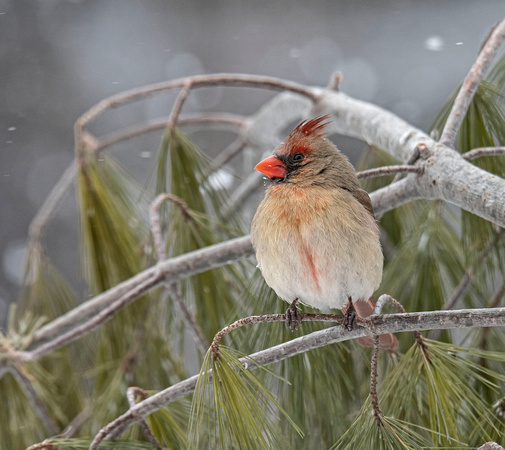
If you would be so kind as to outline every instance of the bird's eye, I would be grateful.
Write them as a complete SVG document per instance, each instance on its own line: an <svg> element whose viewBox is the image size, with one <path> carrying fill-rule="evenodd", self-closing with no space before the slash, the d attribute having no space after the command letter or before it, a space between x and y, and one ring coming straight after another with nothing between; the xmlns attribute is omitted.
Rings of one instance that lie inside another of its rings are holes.
<svg viewBox="0 0 505 450"><path fill-rule="evenodd" d="M305 156L301 153L296 153L295 155L294 153L293 160L295 161L299 161L303 159L304 157Z"/></svg>

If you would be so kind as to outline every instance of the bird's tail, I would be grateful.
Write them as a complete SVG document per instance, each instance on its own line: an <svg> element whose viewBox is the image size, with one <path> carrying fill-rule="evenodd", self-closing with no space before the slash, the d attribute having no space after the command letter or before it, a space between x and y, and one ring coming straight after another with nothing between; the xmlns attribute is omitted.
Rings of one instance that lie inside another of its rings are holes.
<svg viewBox="0 0 505 450"><path fill-rule="evenodd" d="M360 300L353 302L354 307L359 318L363 319L373 314L375 305L371 298L366 301ZM389 333L388 334L380 335L379 340L380 347L390 351L394 351L398 346L398 340L393 334ZM361 346L366 347L373 347L373 341L371 337L365 336L357 339L357 341Z"/></svg>

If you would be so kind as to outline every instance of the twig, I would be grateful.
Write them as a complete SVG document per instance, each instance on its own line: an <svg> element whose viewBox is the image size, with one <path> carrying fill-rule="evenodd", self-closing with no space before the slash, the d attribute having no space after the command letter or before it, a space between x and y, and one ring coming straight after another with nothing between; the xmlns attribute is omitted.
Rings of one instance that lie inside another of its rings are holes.
<svg viewBox="0 0 505 450"><path fill-rule="evenodd" d="M374 314L377 315L381 314L383 307L387 304L391 305L397 312L402 313L406 313L403 305L391 296L387 294L382 294L379 298L376 303L374 311ZM413 331L414 338L419 347L422 349L428 360L427 347L422 336L419 331Z"/></svg>
<svg viewBox="0 0 505 450"><path fill-rule="evenodd" d="M337 92L340 90L340 86L342 82L343 78L343 74L342 73L337 71L333 73L331 77L327 86L327 89L332 90Z"/></svg>
<svg viewBox="0 0 505 450"><path fill-rule="evenodd" d="M484 156L503 155L505 154L505 147L484 147L473 149L461 155L463 158L468 161Z"/></svg>
<svg viewBox="0 0 505 450"><path fill-rule="evenodd" d="M420 331L435 328L444 329L492 326L505 326L505 308L501 308L445 311L434 311L387 315L375 315L372 320L366 322L366 329L361 327L351 331L343 330L341 326L330 327L292 340L265 350L257 352L242 360L248 364L248 370L252 370L261 365L268 365L311 350L335 343L353 339L371 334L377 335L408 331ZM139 403L103 428L95 437L89 450L96 449L101 441L106 438L114 438L120 435L133 424L166 405L181 398L193 392L200 375L195 375L153 395L144 401Z"/></svg>
<svg viewBox="0 0 505 450"><path fill-rule="evenodd" d="M456 304L465 294L468 290L475 275L475 271L474 267L480 268L491 252L494 249L505 232L504 228L500 228L493 238L487 244L481 251L477 257L473 266L468 268L459 283L456 287L448 300L442 305L442 310L451 310ZM440 330L431 330L428 337L433 340L437 340L440 334Z"/></svg>
<svg viewBox="0 0 505 450"><path fill-rule="evenodd" d="M500 46L505 38L505 20L501 20L492 31L486 41L483 45L475 62L464 80L452 107L440 138L440 142L449 147L454 147L457 135L470 104L480 83L490 66Z"/></svg>
<svg viewBox="0 0 505 450"><path fill-rule="evenodd" d="M84 423L88 420L91 415L91 408L87 405L81 412L76 415L65 429L59 436L59 438L64 439L69 439L73 437L77 433Z"/></svg>
<svg viewBox="0 0 505 450"><path fill-rule="evenodd" d="M251 316L240 319L227 326L216 334L210 347L215 360L219 359L219 343L221 339L232 331L243 326L249 325L253 325L261 323L278 322L286 322L286 314L265 314L267 315ZM342 323L344 317L340 314L321 314L299 313L300 321L321 321Z"/></svg>
<svg viewBox="0 0 505 450"><path fill-rule="evenodd" d="M97 146L93 151L100 152L106 148L137 136L158 130L165 129L170 119L169 117L164 117L148 122L139 126L130 128L101 137ZM182 116L178 119L178 125L182 127L185 126L194 126L209 125L214 126L218 125L235 130L242 127L246 120L243 116L221 113L208 113L204 114L198 114L194 115L190 114Z"/></svg>
<svg viewBox="0 0 505 450"><path fill-rule="evenodd" d="M238 137L219 154L212 161L209 166L206 170L204 176L207 177L214 172L223 166L236 155L243 150L247 143L247 140L243 131L241 131Z"/></svg>
<svg viewBox="0 0 505 450"><path fill-rule="evenodd" d="M132 407L136 405L136 396L140 397L141 401L149 397L146 392L142 389L137 387L129 387L126 394L129 405ZM146 436L156 450L162 450L162 447L160 443L154 435L145 420L142 420L138 422L140 426Z"/></svg>
<svg viewBox="0 0 505 450"><path fill-rule="evenodd" d="M159 209L164 202L170 202L177 206L181 212L185 221L192 220L190 209L184 200L172 194L166 193L161 193L152 202L149 209L152 233L155 246L159 261L165 261L167 257L165 250L165 245L163 241L161 225L159 213Z"/></svg>
<svg viewBox="0 0 505 450"><path fill-rule="evenodd" d="M496 247L501 238L504 234L505 230L501 227L493 238L481 251L477 257L473 267L469 267L462 278L460 282L447 302L442 307L443 310L452 309L460 298L464 295L475 275L474 267L480 268L490 254Z"/></svg>
<svg viewBox="0 0 505 450"><path fill-rule="evenodd" d="M75 178L76 172L76 165L74 160L63 173L59 181L56 183L33 219L30 225L29 232L29 242L28 246L35 245L40 245L40 240L43 233L48 222L53 215L64 198L70 191L70 187Z"/></svg>
<svg viewBox="0 0 505 450"><path fill-rule="evenodd" d="M168 290L182 317L186 326L187 326L193 336L196 346L204 356L208 349L208 344L205 338L202 330L198 325L195 319L186 305L180 291L180 283L171 283L173 284L164 283L165 288Z"/></svg>
<svg viewBox="0 0 505 450"><path fill-rule="evenodd" d="M238 210L246 204L246 200L262 185L264 177L261 173L254 171L242 182L232 194L230 199L225 206L223 211L223 215L225 218Z"/></svg>
<svg viewBox="0 0 505 450"><path fill-rule="evenodd" d="M159 213L159 209L164 201L169 201L178 206L185 220L192 220L188 205L180 198L172 194L162 193L157 196L150 206L150 216L153 238L159 261L166 260L165 244L163 240ZM192 334L196 345L202 354L206 353L208 345L205 340L203 332L197 323L195 319L187 307L181 294L179 283L164 283L165 288L169 291L174 302L183 318L186 325Z"/></svg>
<svg viewBox="0 0 505 450"><path fill-rule="evenodd" d="M171 112L167 127L168 130L173 130L177 124L179 115L181 111L185 101L189 95L192 88L191 80L188 80L186 84L185 84L177 97Z"/></svg>
<svg viewBox="0 0 505 450"><path fill-rule="evenodd" d="M373 411L374 416L376 420L377 427L380 428L382 427L382 420L383 414L379 402L377 390L377 385L378 371L377 367L378 365L379 339L379 335L375 335L372 337L373 341L373 347L371 361L370 388L369 390L370 394Z"/></svg>
<svg viewBox="0 0 505 450"><path fill-rule="evenodd" d="M418 166L406 165L398 165L394 166L385 166L371 169L359 172L356 173L358 179L363 179L367 178L383 176L398 173L422 173L422 167Z"/></svg>
<svg viewBox="0 0 505 450"><path fill-rule="evenodd" d="M379 218L386 212L396 208L415 199L422 198L418 190L418 186L407 178L405 178L370 193L370 196L376 217Z"/></svg>
<svg viewBox="0 0 505 450"><path fill-rule="evenodd" d="M53 419L39 396L33 387L29 379L21 371L14 367L10 371L18 383L39 419L43 426L49 434L54 435L59 432L59 428Z"/></svg>

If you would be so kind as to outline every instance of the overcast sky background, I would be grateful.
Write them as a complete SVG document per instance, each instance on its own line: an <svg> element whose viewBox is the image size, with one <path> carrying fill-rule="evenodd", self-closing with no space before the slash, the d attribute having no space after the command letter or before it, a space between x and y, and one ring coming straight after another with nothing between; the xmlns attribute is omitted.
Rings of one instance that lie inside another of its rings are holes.
<svg viewBox="0 0 505 450"><path fill-rule="evenodd" d="M504 1L417 1L397 0L311 1L117 0L0 0L0 318L5 315L7 306L16 297L23 270L23 261L29 223L73 156L73 122L84 112L103 98L134 87L189 75L220 72L235 72L275 76L310 85L326 85L331 74L338 69L344 76L342 90L352 96L375 103L394 112L422 129L426 129L444 102L466 74L490 28L505 15ZM48 253L69 279L76 283L79 268L76 256L78 235L75 195L69 195L52 223L47 242ZM218 90L193 97L186 110L209 110L253 114L266 97L251 92L235 96ZM169 114L170 99L148 101L123 115L112 116L93 130L99 132L141 122ZM156 151L157 139L151 148L140 148L125 156L127 165L145 164L146 151ZM221 146L218 138L212 145Z"/></svg>

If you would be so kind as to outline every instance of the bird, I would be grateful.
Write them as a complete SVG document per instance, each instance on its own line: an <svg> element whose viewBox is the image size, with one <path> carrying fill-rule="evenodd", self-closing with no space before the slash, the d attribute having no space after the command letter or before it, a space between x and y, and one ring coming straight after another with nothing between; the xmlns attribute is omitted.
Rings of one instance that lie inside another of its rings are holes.
<svg viewBox="0 0 505 450"><path fill-rule="evenodd" d="M326 137L325 129L329 123L330 115L325 115L301 122L274 150L273 154L257 164L255 169L267 176L265 196L258 207L251 224L251 239L260 271L264 279L280 298L288 302L290 306L286 312L286 324L293 330L299 327L300 317L296 306L297 302L322 310L335 308L344 311L344 327L351 329L355 326L356 316L364 318L373 314L374 304L371 297L381 283L383 267L383 255L379 237L379 230L369 195L361 187L354 168L347 157ZM380 346L393 351L399 345L396 337L390 334L380 336ZM373 340L367 336L358 339L358 343L366 347L373 347Z"/></svg>

